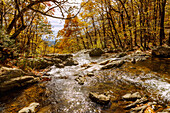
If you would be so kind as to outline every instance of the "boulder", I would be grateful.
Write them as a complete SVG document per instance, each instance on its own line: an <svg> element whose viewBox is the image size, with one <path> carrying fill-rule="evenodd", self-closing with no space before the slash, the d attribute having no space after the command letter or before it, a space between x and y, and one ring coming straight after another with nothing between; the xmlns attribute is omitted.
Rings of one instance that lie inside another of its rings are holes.
<svg viewBox="0 0 170 113"><path fill-rule="evenodd" d="M89 53L90 57L99 56L101 56L104 52L99 48L94 48L96 49L92 49Z"/></svg>
<svg viewBox="0 0 170 113"><path fill-rule="evenodd" d="M35 83L39 81L39 78L36 78L32 76L21 76L23 77L19 77L13 78L7 81L4 81L4 82L0 84L0 92L3 92L17 88L27 86L27 85Z"/></svg>
<svg viewBox="0 0 170 113"><path fill-rule="evenodd" d="M90 92L89 94L89 98L93 101L97 103L106 105L107 104L110 102L110 95L106 96L108 95L94 93Z"/></svg>
<svg viewBox="0 0 170 113"><path fill-rule="evenodd" d="M18 112L19 113L35 113L37 109L40 105L39 103L35 102L31 103L28 107L25 107Z"/></svg>
<svg viewBox="0 0 170 113"><path fill-rule="evenodd" d="M152 50L152 55L158 57L163 57L170 58L170 47L159 47L157 48Z"/></svg>
<svg viewBox="0 0 170 113"><path fill-rule="evenodd" d="M122 60L120 61L114 61L105 65L102 67L100 68L103 69L109 69L115 67L119 67L123 65L124 63L124 61Z"/></svg>
<svg viewBox="0 0 170 113"><path fill-rule="evenodd" d="M3 81L10 80L12 78L19 77L25 75L26 73L20 69L12 68L5 67L1 67L0 70L0 83L5 82Z"/></svg>

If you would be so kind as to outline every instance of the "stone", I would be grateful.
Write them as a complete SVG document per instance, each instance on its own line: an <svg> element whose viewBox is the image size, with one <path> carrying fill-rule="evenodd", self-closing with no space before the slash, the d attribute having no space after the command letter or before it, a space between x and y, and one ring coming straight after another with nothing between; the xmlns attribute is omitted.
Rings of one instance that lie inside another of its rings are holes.
<svg viewBox="0 0 170 113"><path fill-rule="evenodd" d="M100 61L99 65L105 65L109 63L110 61L111 60L106 60L101 62Z"/></svg>
<svg viewBox="0 0 170 113"><path fill-rule="evenodd" d="M140 99L138 99L134 102L126 106L125 105L125 109L129 109L136 106L138 104L144 103L148 101L148 99L144 97ZM151 102L151 104L152 104L152 103ZM153 104L154 104L154 103L153 102Z"/></svg>
<svg viewBox="0 0 170 113"><path fill-rule="evenodd" d="M31 103L28 107L25 107L18 112L19 113L35 113L37 108L41 105L40 104L36 102Z"/></svg>
<svg viewBox="0 0 170 113"><path fill-rule="evenodd" d="M60 59L58 58L57 58L52 58L52 61L56 64L64 62Z"/></svg>
<svg viewBox="0 0 170 113"><path fill-rule="evenodd" d="M105 65L102 67L100 68L103 69L109 69L115 67L119 67L123 65L124 63L124 61L122 60L120 61L114 61Z"/></svg>
<svg viewBox="0 0 170 113"><path fill-rule="evenodd" d="M103 51L99 48L94 48L96 49L92 49L89 53L90 58L91 57L100 56L105 52Z"/></svg>
<svg viewBox="0 0 170 113"><path fill-rule="evenodd" d="M163 57L170 58L170 47L157 47L157 48L152 50L152 55L158 57Z"/></svg>
<svg viewBox="0 0 170 113"><path fill-rule="evenodd" d="M144 111L148 106L146 105L144 105L136 108L132 108L132 109L131 113L143 113Z"/></svg>
<svg viewBox="0 0 170 113"><path fill-rule="evenodd" d="M10 80L12 78L19 77L25 75L26 73L20 69L12 68L5 67L1 67L0 70L0 83L5 82L3 81Z"/></svg>
<svg viewBox="0 0 170 113"><path fill-rule="evenodd" d="M87 73L87 76L91 77L94 76L94 73Z"/></svg>
<svg viewBox="0 0 170 113"><path fill-rule="evenodd" d="M73 58L67 58L64 62L63 64L66 66L78 65L78 62L73 60Z"/></svg>
<svg viewBox="0 0 170 113"><path fill-rule="evenodd" d="M64 64L62 63L58 63L60 64L56 64L54 65L58 68L64 68Z"/></svg>
<svg viewBox="0 0 170 113"><path fill-rule="evenodd" d="M80 76L75 79L78 83L78 84L83 85L86 80L85 77Z"/></svg>
<svg viewBox="0 0 170 113"><path fill-rule="evenodd" d="M108 95L94 93L92 92L90 92L89 95L89 97L92 101L97 103L106 105L107 104L110 102L110 95L106 96Z"/></svg>
<svg viewBox="0 0 170 113"><path fill-rule="evenodd" d="M7 81L4 81L4 82L0 84L0 92L3 92L13 89L20 87L23 87L27 85L35 83L39 81L39 78L38 77L36 78L32 76L21 76L23 77L19 77L13 78Z"/></svg>
<svg viewBox="0 0 170 113"><path fill-rule="evenodd" d="M131 93L126 94L123 96L122 97L123 99L128 100L140 99L141 97L140 93L138 92L134 92L136 93L130 94Z"/></svg>

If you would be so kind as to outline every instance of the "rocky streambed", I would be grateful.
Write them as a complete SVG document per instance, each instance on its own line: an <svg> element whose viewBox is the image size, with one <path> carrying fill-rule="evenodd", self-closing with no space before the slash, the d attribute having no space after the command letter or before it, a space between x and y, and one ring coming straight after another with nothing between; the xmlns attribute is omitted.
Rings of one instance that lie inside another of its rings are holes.
<svg viewBox="0 0 170 113"><path fill-rule="evenodd" d="M153 58L150 52L143 52L139 51L133 52L123 52L115 53L115 51L110 51L113 53L105 52L98 51L93 49L94 53L90 53L91 51L86 50L73 54L73 60L77 65L66 65L62 68L57 65L51 66L48 72L44 74L44 77L50 78L51 81L40 83L33 86L29 87L21 92L11 94L11 100L6 101L5 97L1 103L1 111L5 113L11 112L13 113L21 111L24 109L30 112L35 111L39 113L103 113L124 113L129 112L138 113L169 112L170 100L170 58ZM8 94L6 98L10 97Z"/></svg>

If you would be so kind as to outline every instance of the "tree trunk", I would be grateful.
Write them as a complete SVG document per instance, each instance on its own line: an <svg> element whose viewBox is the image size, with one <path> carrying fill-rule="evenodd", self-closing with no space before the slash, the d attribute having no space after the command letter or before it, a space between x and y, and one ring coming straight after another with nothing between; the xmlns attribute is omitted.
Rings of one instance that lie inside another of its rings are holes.
<svg viewBox="0 0 170 113"><path fill-rule="evenodd" d="M166 0L162 0L162 3L160 3L160 10L159 8L160 14L160 38L159 36L160 40L160 44L158 45L162 46L163 44L163 39L165 39L164 25L165 11Z"/></svg>

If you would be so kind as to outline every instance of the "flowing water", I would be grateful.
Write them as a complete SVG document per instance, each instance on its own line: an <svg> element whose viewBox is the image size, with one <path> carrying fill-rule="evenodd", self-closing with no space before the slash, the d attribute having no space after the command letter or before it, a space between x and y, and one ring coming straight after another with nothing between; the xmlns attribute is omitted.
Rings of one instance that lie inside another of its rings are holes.
<svg viewBox="0 0 170 113"><path fill-rule="evenodd" d="M80 65L74 66L67 66L63 68L57 68L53 65L48 73L51 74L52 80L47 83L46 88L51 92L48 96L48 101L49 105L43 106L39 113L43 112L46 113L113 113L111 112L117 113L121 113L128 112L122 108L128 104L122 100L122 96L127 93L132 93L138 91L143 96L147 96L150 101L155 101L161 104L170 106L170 59L166 58L167 59L149 58L148 60L144 61L137 62L136 64L129 63L125 63L122 67L103 70L100 70L101 66L98 63L107 59L120 60L120 58L107 58L104 56L93 58L89 57L88 53L84 53L84 51L82 51L74 54L74 59L78 61ZM88 96L89 92L93 92L106 93L111 95L111 103L107 105L100 105L95 103L90 100ZM79 76L85 76L86 79L84 85L79 85L74 79ZM86 76L88 72L92 72L96 75L92 77ZM91 67L87 68L81 65L91 65Z"/></svg>
<svg viewBox="0 0 170 113"><path fill-rule="evenodd" d="M134 64L130 63L126 63L123 67L115 69L100 70L101 65L96 64L107 59L104 56L95 58L91 58L88 54L83 54L83 52L79 52L74 55L74 59L79 62L79 66L68 66L62 69L52 67L52 69L49 73L53 75L53 79L47 86L52 92L51 99L56 107L53 107L53 112L70 113L88 113L93 112L91 113L98 112L115 112L119 113L123 111L123 102L121 99L122 95L126 94L126 93L139 91L143 96L148 96L152 101L156 101L159 103L165 103L168 105L170 102L170 85L167 80L170 80L170 59L152 59ZM105 106L101 106L93 102L89 99L88 95L90 91L95 92L106 93L111 94L112 104ZM79 85L75 79L78 75L85 76L89 72L95 72L95 77L86 77L86 81L84 85ZM84 67L80 67L85 64L91 64L92 67L85 69ZM109 58L113 60L120 60L117 58ZM62 79L66 77L68 79Z"/></svg>

